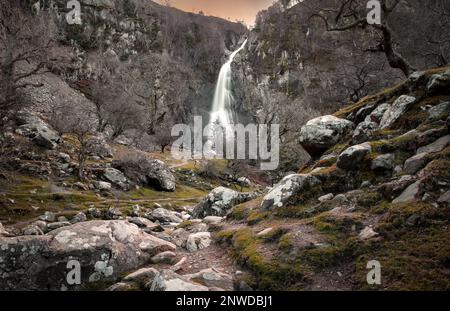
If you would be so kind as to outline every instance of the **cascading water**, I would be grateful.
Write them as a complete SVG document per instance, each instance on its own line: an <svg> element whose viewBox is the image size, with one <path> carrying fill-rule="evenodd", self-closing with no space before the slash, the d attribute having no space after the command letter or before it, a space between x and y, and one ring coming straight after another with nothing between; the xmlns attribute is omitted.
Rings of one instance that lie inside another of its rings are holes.
<svg viewBox="0 0 450 311"><path fill-rule="evenodd" d="M247 42L247 38L240 47L230 55L227 61L221 68L217 82L213 101L212 108L210 114L210 118L209 125L217 125L221 126L227 130L230 125L234 123L233 111L233 107L234 99L232 94L231 85L231 65L235 57L245 46Z"/></svg>

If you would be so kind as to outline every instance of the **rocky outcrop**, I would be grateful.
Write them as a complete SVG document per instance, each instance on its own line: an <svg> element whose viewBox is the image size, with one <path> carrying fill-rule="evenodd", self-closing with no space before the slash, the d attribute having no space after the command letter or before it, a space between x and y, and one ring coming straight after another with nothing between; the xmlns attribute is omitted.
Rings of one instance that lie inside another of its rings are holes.
<svg viewBox="0 0 450 311"><path fill-rule="evenodd" d="M176 246L166 241L159 239L140 230L137 226L125 221L93 221L80 223L55 230L46 235L40 236L28 236L9 238L0 238L0 286L2 290L18 289L29 290L56 290L77 289L90 283L101 281L112 281L118 278L122 273L142 266L157 254L166 251L174 250ZM81 285L68 284L68 273L78 265L81 269Z"/></svg>
<svg viewBox="0 0 450 311"><path fill-rule="evenodd" d="M353 129L354 125L352 122L329 115L328 116L324 116L311 120L301 128L299 141L311 155L317 155L323 152L333 146Z"/></svg>
<svg viewBox="0 0 450 311"><path fill-rule="evenodd" d="M257 197L257 193L241 193L228 188L222 187L218 187L209 193L193 210L192 215L196 218L203 218L209 216L225 216L226 212L234 206L253 199Z"/></svg>

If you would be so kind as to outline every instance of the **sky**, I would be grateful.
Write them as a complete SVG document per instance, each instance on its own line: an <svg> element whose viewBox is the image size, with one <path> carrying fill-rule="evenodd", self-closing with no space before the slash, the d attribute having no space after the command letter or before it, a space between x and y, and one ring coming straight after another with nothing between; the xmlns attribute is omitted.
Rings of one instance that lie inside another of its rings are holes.
<svg viewBox="0 0 450 311"><path fill-rule="evenodd" d="M231 21L242 20L249 26L254 25L256 14L260 11L270 6L275 0L154 0L162 5L169 1L171 6L178 8L184 11L197 13L202 10L207 15L217 16L226 19L230 19Z"/></svg>

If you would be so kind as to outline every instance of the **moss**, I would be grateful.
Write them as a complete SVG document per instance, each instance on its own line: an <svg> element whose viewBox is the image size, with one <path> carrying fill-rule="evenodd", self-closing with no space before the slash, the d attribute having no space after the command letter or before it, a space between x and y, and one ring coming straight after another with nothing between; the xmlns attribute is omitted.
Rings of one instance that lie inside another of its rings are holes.
<svg viewBox="0 0 450 311"><path fill-rule="evenodd" d="M355 253L358 248L358 241L354 238L349 239L345 240L339 242L334 245L322 247L313 247L305 250L301 255L301 259L311 266L316 270L321 270L327 268L339 266L341 264L353 260Z"/></svg>
<svg viewBox="0 0 450 311"><path fill-rule="evenodd" d="M278 209L274 212L275 217L288 218L304 218L310 216L311 207L313 207L309 204L305 204L301 205L296 205L288 206Z"/></svg>
<svg viewBox="0 0 450 311"><path fill-rule="evenodd" d="M288 233L281 236L281 237L278 241L278 245L279 249L285 252L288 252L292 250L294 246L293 243L291 236L292 237L290 233Z"/></svg>
<svg viewBox="0 0 450 311"><path fill-rule="evenodd" d="M237 230L224 230L214 233L214 238L217 242L221 243L225 243L230 244L234 235L236 231Z"/></svg>
<svg viewBox="0 0 450 311"><path fill-rule="evenodd" d="M184 228L182 229L187 228L193 225L193 222L188 220L182 222L176 227L179 228L177 229Z"/></svg>
<svg viewBox="0 0 450 311"><path fill-rule="evenodd" d="M286 233L286 229L282 227L276 227L278 228L274 228L269 232L261 237L265 242L275 242L279 240L281 236L285 234Z"/></svg>
<svg viewBox="0 0 450 311"><path fill-rule="evenodd" d="M249 225L253 225L256 224L261 221L268 218L271 214L271 213L272 212L268 211L252 210L254 211L250 212L248 217L247 218L247 222Z"/></svg>
<svg viewBox="0 0 450 311"><path fill-rule="evenodd" d="M357 204L360 206L365 207L371 207L376 205L381 199L381 195L377 192L366 192L358 196L357 200Z"/></svg>

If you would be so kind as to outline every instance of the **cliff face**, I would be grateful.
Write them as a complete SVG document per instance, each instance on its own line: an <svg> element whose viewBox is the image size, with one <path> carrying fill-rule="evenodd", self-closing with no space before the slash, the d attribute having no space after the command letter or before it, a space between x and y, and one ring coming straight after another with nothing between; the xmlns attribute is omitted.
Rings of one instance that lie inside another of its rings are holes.
<svg viewBox="0 0 450 311"><path fill-rule="evenodd" d="M41 1L40 9L51 10L59 29L55 35L58 41L59 56L63 55L64 61L56 63L53 69L54 73L61 76L73 86L88 95L90 82L100 79L106 74L117 75L122 67L123 77L121 83L126 89L134 88L145 98L153 98L151 115L168 116L174 119L184 120L194 113L202 113L209 108L216 77L221 65L226 50L233 49L247 30L243 25L226 21L221 19L183 12L174 8L159 5L151 1L141 0L81 0L82 25L69 25L66 21L66 1L56 0L54 1Z"/></svg>

